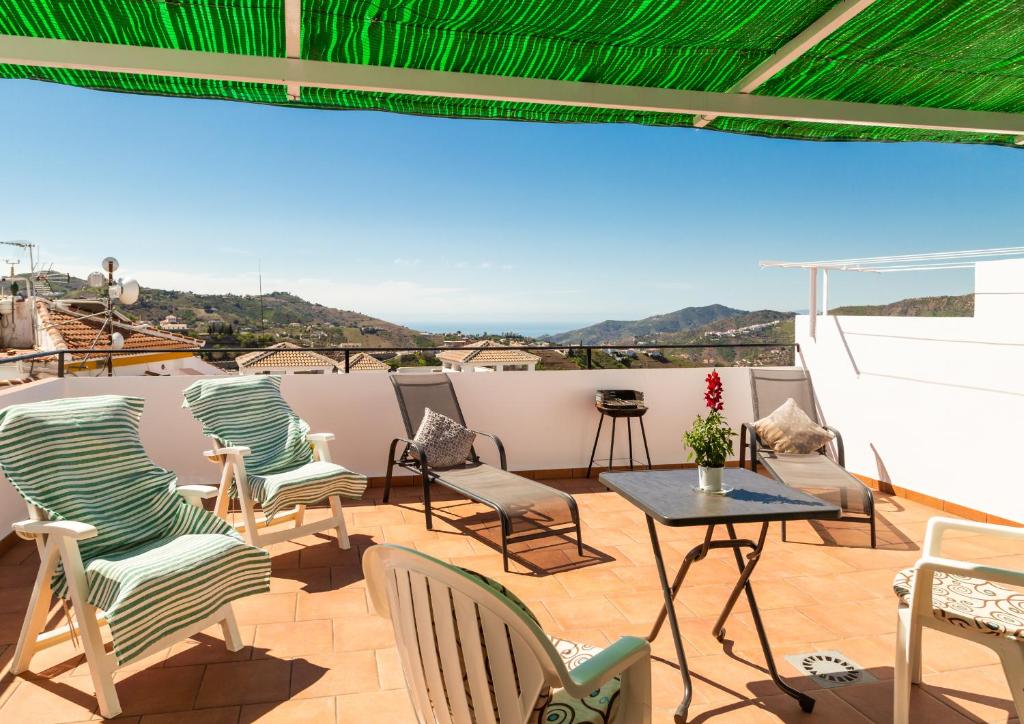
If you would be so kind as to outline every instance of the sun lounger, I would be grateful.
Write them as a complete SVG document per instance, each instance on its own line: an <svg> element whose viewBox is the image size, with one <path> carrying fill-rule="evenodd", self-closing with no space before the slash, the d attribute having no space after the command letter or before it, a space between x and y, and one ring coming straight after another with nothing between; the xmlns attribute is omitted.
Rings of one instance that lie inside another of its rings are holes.
<svg viewBox="0 0 1024 724"><path fill-rule="evenodd" d="M870 529L870 541L873 548L876 544L876 529L873 491L846 470L843 441L839 431L822 423L816 403L809 373L803 370L750 369L754 420L768 415L791 397L814 422L835 434L836 461L828 456L826 447L808 455L776 454L762 444L752 425L742 424L740 438L740 467L744 466L748 447L750 451L750 469L756 471L759 462L780 482L840 506L844 512L840 520L869 523ZM782 536L785 541L786 530L783 522Z"/></svg>
<svg viewBox="0 0 1024 724"><path fill-rule="evenodd" d="M551 487L508 471L504 447L496 435L475 431L478 436L490 438L496 446L500 461L500 468L482 463L474 448L463 465L440 469L432 467L413 439L427 408L467 426L448 374L434 375L395 375L391 376L407 434L407 438L395 438L390 445L384 502L389 501L395 465L416 473L421 477L427 529L432 527L430 483L440 484L470 499L493 508L498 514L501 525L502 552L504 567L508 571L508 546L512 543L575 532L578 550L582 556L582 545L578 508L572 496Z"/></svg>

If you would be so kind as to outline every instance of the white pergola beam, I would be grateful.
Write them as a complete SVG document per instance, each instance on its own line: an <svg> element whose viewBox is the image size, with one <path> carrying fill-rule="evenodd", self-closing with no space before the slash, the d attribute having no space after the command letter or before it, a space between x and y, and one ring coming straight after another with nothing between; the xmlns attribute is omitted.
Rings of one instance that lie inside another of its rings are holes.
<svg viewBox="0 0 1024 724"><path fill-rule="evenodd" d="M296 59L301 58L301 0L284 0L284 7L285 17L284 21L286 57ZM300 100L301 86L297 83L292 82L287 84L287 95L292 100Z"/></svg>
<svg viewBox="0 0 1024 724"><path fill-rule="evenodd" d="M874 0L845 0L835 6L787 43L774 54L765 60L730 88L730 93L749 93L763 84L823 40L837 29L851 20L876 1ZM694 119L694 127L700 128L707 125L719 116L713 114L703 114Z"/></svg>
<svg viewBox="0 0 1024 724"><path fill-rule="evenodd" d="M287 85L423 96L489 100L693 115L710 114L756 119L969 132L1004 135L1024 135L1024 114L872 104L654 88L411 69L258 56L250 56L0 35L0 63L31 66L254 83Z"/></svg>

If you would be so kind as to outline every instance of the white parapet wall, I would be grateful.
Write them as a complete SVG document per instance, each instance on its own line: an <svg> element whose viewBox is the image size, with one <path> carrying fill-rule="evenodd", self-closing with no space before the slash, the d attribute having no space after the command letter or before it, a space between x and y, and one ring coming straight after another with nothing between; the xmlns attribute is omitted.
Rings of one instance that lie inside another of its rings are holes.
<svg viewBox="0 0 1024 724"><path fill-rule="evenodd" d="M971 318L869 317L818 317L816 338L808 337L808 316L797 317L798 360L810 370L825 421L841 430L847 446L847 467L853 472L1002 518L1024 522L1024 468L1015 459L1024 409L1024 260L979 263L976 270L976 314Z"/></svg>
<svg viewBox="0 0 1024 724"><path fill-rule="evenodd" d="M450 374L468 423L474 428L499 434L506 447L510 468L521 470L555 470L586 467L599 417L593 404L596 389L636 389L644 392L649 409L645 423L654 464L682 464L686 455L679 438L695 417L705 411L703 398L707 369L554 371L532 374ZM371 477L384 475L389 442L405 433L389 375L284 375L282 389L289 403L317 431L337 434L332 450L336 461ZM177 473L182 483L216 483L220 470L201 455L208 444L190 413L181 408L182 390L198 378L182 376L154 377L117 376L55 379L0 391L0 407L45 399L105 394L137 395L146 399L141 438L154 461ZM720 369L725 389L725 414L734 428L750 420L751 408L748 372L743 368ZM6 481L0 481L0 537L10 531L10 523L25 516L24 505ZM624 421L618 421L615 458L625 458L627 447ZM598 450L598 465L607 463L608 427L606 423ZM642 459L642 442L638 425L633 425L634 458ZM492 446L486 438L478 446L486 461L497 462Z"/></svg>

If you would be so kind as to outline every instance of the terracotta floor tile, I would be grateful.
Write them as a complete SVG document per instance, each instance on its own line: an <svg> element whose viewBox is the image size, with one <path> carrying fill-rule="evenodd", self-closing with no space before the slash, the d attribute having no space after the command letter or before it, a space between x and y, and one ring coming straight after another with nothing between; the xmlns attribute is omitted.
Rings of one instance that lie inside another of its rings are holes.
<svg viewBox="0 0 1024 724"><path fill-rule="evenodd" d="M331 620L317 620L296 622L263 624L256 626L253 659L276 658L290 658L303 655L329 652L333 650L333 633Z"/></svg>
<svg viewBox="0 0 1024 724"><path fill-rule="evenodd" d="M415 714L407 694L404 690L390 690L346 695L337 697L337 724L364 724L368 722L415 722Z"/></svg>
<svg viewBox="0 0 1024 724"><path fill-rule="evenodd" d="M923 630L922 663L928 669L938 672L995 665L999 663L998 655L988 647L951 634L944 634L934 629L926 628Z"/></svg>
<svg viewBox="0 0 1024 724"><path fill-rule="evenodd" d="M251 625L239 627L241 637L245 646L240 651L232 652L227 649L220 626L219 625L207 629L196 635L171 647L163 661L163 665L168 667L250 660L253 655L253 643L256 627Z"/></svg>
<svg viewBox="0 0 1024 724"><path fill-rule="evenodd" d="M891 680L877 683L840 687L830 690L837 696L845 701L862 714L875 722L885 722L893 720L893 682ZM966 724L971 721L919 687L912 687L911 699L911 723L928 724L939 722L946 724Z"/></svg>
<svg viewBox="0 0 1024 724"><path fill-rule="evenodd" d="M275 569L271 581L270 593L280 593L296 591L314 592L331 590L332 586L331 568L327 567L311 568L294 568Z"/></svg>
<svg viewBox="0 0 1024 724"><path fill-rule="evenodd" d="M613 604L603 597L598 598L550 600L543 601L545 606L562 629L579 628L599 628L617 620L625 621L625 618Z"/></svg>
<svg viewBox="0 0 1024 724"><path fill-rule="evenodd" d="M47 679L31 675L24 675L17 678L17 686L0 709L0 722L22 722L34 724L56 724L90 719L98 707L90 678L64 676L57 679Z"/></svg>
<svg viewBox="0 0 1024 724"><path fill-rule="evenodd" d="M127 715L137 715L175 711L192 704L195 700L204 672L204 666L180 666L171 668L150 668L126 676L119 673L115 675L115 682L123 713Z"/></svg>
<svg viewBox="0 0 1024 724"><path fill-rule="evenodd" d="M965 716L985 722L1006 722L1016 716L1011 699L1011 694L1001 667L997 665L931 674L924 673L923 690Z"/></svg>
<svg viewBox="0 0 1024 724"><path fill-rule="evenodd" d="M144 715L140 720L140 724L237 724L239 718L240 708L239 706L181 711L159 714ZM116 721L121 724L121 718Z"/></svg>
<svg viewBox="0 0 1024 724"><path fill-rule="evenodd" d="M397 647L376 650L375 654L380 688L384 690L405 688L405 682Z"/></svg>
<svg viewBox="0 0 1024 724"><path fill-rule="evenodd" d="M233 606L237 620L240 625L250 625L259 623L290 622L295 620L295 614L297 593L277 593L247 597L234 602Z"/></svg>
<svg viewBox="0 0 1024 724"><path fill-rule="evenodd" d="M379 688L379 680L376 657L374 651L347 652L309 655L293 661L291 685L291 698L296 699L310 698L373 691Z"/></svg>
<svg viewBox="0 0 1024 724"><path fill-rule="evenodd" d="M360 616L366 616L369 612L366 592L363 588L353 587L312 593L300 592L297 595L296 621L305 621L330 618L349 615Z"/></svg>
<svg viewBox="0 0 1024 724"><path fill-rule="evenodd" d="M370 614L365 616L341 616L333 620L333 638L335 651L353 651L378 649L393 646L395 641L391 619Z"/></svg>
<svg viewBox="0 0 1024 724"><path fill-rule="evenodd" d="M241 704L285 701L289 695L291 670L291 661L274 659L207 665L194 706L200 708Z"/></svg>
<svg viewBox="0 0 1024 724"><path fill-rule="evenodd" d="M891 633L896 631L896 602L894 596L893 600L881 599L844 604L835 604L801 607L797 610L820 627L835 632L838 638Z"/></svg>
<svg viewBox="0 0 1024 724"><path fill-rule="evenodd" d="M816 724L864 724L870 721L851 706L831 692L820 690L813 693L816 703L812 715L804 714L793 699L783 694L715 705L709 704L691 706L689 721L710 722L727 722L731 724L767 724L777 722L812 722Z"/></svg>
<svg viewBox="0 0 1024 724"><path fill-rule="evenodd" d="M336 704L333 696L317 699L283 701L270 704L256 704L243 706L238 724L323 724L336 721Z"/></svg>

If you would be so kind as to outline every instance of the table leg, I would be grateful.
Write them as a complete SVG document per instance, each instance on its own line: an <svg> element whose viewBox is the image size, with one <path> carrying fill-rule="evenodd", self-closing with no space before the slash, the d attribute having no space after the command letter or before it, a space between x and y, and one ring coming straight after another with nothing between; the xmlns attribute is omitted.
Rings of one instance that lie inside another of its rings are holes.
<svg viewBox="0 0 1024 724"><path fill-rule="evenodd" d="M684 696L675 713L675 720L677 724L685 724L692 695L692 687L681 636L673 602L674 597L673 588L678 591L678 585L670 588L654 521L650 516L646 516L655 560L664 598L664 610L650 637L652 642L666 614L669 621L670 627L684 685ZM692 559L689 554L680 569L676 583L680 584Z"/></svg>
<svg viewBox="0 0 1024 724"><path fill-rule="evenodd" d="M757 561L763 548L768 524L764 522L758 545L752 554L749 562L745 565L738 546L733 548L737 565L741 572L741 579L734 591L735 595L730 597L729 609L735 601L740 584L744 588L755 626L771 677L775 684L786 694L797 700L802 710L809 713L813 710L815 703L813 698L791 687L782 680L778 673L749 578L750 573ZM735 527L731 524L726 525L731 540L736 541ZM723 623L728 611L723 611L723 616L719 620L719 624Z"/></svg>

